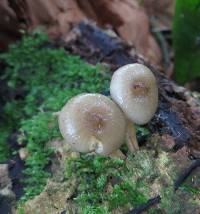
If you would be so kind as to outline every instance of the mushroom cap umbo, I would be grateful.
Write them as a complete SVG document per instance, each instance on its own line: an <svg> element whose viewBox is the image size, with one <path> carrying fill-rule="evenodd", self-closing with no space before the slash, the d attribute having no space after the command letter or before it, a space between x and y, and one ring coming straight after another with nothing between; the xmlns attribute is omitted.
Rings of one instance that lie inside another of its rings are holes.
<svg viewBox="0 0 200 214"><path fill-rule="evenodd" d="M124 115L120 108L115 104L112 100L105 96L100 94L81 94L74 97L68 101L62 109L59 115L59 126L61 133L64 138L71 146L73 150L80 152L95 152L102 155L108 155L119 148L123 142L125 136L126 126L126 120Z"/></svg>
<svg viewBox="0 0 200 214"><path fill-rule="evenodd" d="M119 105L124 112L127 117L128 118L135 123L140 125L145 124L150 121L154 114L157 108L158 102L158 89L156 79L154 75L149 68L141 64L136 63L134 64L130 64L123 66L114 72L111 82L110 87L110 92L111 96L115 102Z"/></svg>

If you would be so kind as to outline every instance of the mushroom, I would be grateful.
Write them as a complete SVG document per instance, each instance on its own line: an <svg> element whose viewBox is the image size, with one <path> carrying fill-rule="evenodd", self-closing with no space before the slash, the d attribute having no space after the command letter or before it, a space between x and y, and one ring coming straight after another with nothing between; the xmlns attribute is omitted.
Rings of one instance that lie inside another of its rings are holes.
<svg viewBox="0 0 200 214"><path fill-rule="evenodd" d="M75 151L87 153L94 153L104 155L111 155L115 153L118 157L123 154L119 151L117 151L122 144L123 144L126 131L126 120L123 113L119 107L109 98L103 95L99 94L81 94L74 97L67 102L60 112L58 118L60 131L65 140L71 147Z"/></svg>
<svg viewBox="0 0 200 214"><path fill-rule="evenodd" d="M127 131L127 142L130 150L133 151L138 148L138 144L135 135L135 130L133 124L134 123L141 125L145 124L149 122L153 116L157 108L158 102L158 89L155 76L154 75L149 68L141 64L136 63L134 64L130 64L123 66L116 71L113 74L110 86L110 93L112 98L121 108L125 114L128 120Z"/></svg>

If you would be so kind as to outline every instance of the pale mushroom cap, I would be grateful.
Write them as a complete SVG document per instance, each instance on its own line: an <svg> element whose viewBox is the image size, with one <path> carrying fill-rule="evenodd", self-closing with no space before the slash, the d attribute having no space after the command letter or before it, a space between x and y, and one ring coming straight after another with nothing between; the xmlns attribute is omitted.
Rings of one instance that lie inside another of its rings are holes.
<svg viewBox="0 0 200 214"><path fill-rule="evenodd" d="M76 96L67 102L65 106L62 109L59 115L59 126L61 133L64 138L71 146L75 151L82 152L91 152L91 143L94 141L101 142L101 147L96 150L95 152L103 155L107 155L111 153L119 148L123 142L125 134L126 127L126 123L124 115L120 108L110 99L104 95L96 94L83 94Z"/></svg>
<svg viewBox="0 0 200 214"><path fill-rule="evenodd" d="M110 86L110 92L111 96L124 112L127 117L132 121L139 125L145 124L150 121L154 114L157 108L158 102L158 89L155 76L154 75L149 68L141 64L135 63L137 64L129 64L121 67L113 74Z"/></svg>

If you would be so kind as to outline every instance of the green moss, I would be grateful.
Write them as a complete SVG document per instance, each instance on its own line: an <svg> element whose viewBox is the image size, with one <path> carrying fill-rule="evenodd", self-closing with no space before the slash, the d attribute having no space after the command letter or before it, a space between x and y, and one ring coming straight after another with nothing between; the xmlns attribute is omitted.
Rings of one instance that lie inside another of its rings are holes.
<svg viewBox="0 0 200 214"><path fill-rule="evenodd" d="M60 134L58 130L57 118L52 113L59 111L64 104L74 95L85 92L95 92L100 93L107 90L109 81L109 77L105 68L99 65L93 66L86 63L76 56L71 56L63 48L54 48L44 33L35 33L31 36L25 35L20 42L11 46L9 52L0 55L0 59L6 64L6 68L1 78L5 80L10 90L14 92L17 90L23 92L18 99L7 102L4 108L4 113L5 117L4 124L4 128L7 128L7 134L1 136L0 143L0 151L4 146L6 137L16 131L21 133L18 138L18 141L27 143L29 155L25 162L26 169L24 171L26 178L24 182L26 182L25 195L22 199L23 201L40 193L46 183L46 179L51 175L44 170L49 161L49 157L52 152L45 148L45 143L54 138L59 138ZM6 150L0 155L0 160L6 158L4 154Z"/></svg>
<svg viewBox="0 0 200 214"><path fill-rule="evenodd" d="M22 205L20 203L18 206L17 212L15 213L20 214L25 214L25 211Z"/></svg>
<svg viewBox="0 0 200 214"><path fill-rule="evenodd" d="M73 200L77 205L78 209L82 209L79 213L102 213L95 210L106 210L105 213L111 213L117 210L118 213L127 213L130 209L147 202L147 200L158 195L158 193L161 197L161 202L156 206L150 209L148 213L180 213L184 209L181 200L182 195L174 193L173 181L177 175L177 171L172 161L165 152L161 152L156 159L153 151L141 150L133 155L129 153L126 160L121 160L116 158L82 155L81 156L68 159L66 163L66 180L77 179L77 188L75 191Z"/></svg>
<svg viewBox="0 0 200 214"><path fill-rule="evenodd" d="M56 212L60 212L65 209L67 213L74 212L72 213L97 214L126 213L137 206L147 202L147 200L160 194L161 199L160 203L148 210L149 214L165 213L168 214L176 214L189 212L197 208L197 202L189 195L180 190L175 192L173 184L176 177L177 179L177 168L166 152L160 152L156 158L154 151L141 149L133 154L128 153L125 160L112 157L95 156L86 154L80 154L68 151L62 159L66 161L64 165L65 178L54 183L53 187L49 182L42 194L27 202L23 206L27 213L35 213L35 210L42 209L42 213L48 213L56 208ZM57 201L59 201L59 208L57 208ZM56 191L53 191L54 187L56 187ZM67 196L63 199L63 194ZM56 176L51 180L57 179Z"/></svg>
<svg viewBox="0 0 200 214"><path fill-rule="evenodd" d="M146 128L142 126L136 125L135 124L137 138L143 137L147 138L150 134L150 131Z"/></svg>
<svg viewBox="0 0 200 214"><path fill-rule="evenodd" d="M200 195L200 190L195 187L192 186L186 183L185 183L183 184L182 184L180 188L181 190L192 194L193 195Z"/></svg>
<svg viewBox="0 0 200 214"><path fill-rule="evenodd" d="M66 180L77 178L77 188L75 192L73 200L82 211L88 214L87 210L93 210L98 209L102 210L106 209L109 214L116 209L120 209L119 213L125 213L132 208L144 203L149 199L159 194L161 197L161 202L156 206L149 210L149 213L160 213L164 212L169 213L181 213L187 205L182 199L182 194L174 192L173 182L177 175L177 170L167 153L161 151L156 159L153 155L154 151L141 150L133 154L128 154L127 160L121 160L116 158L82 155L78 157L68 159L66 166Z"/></svg>
<svg viewBox="0 0 200 214"><path fill-rule="evenodd" d="M109 214L109 212L107 208L103 206L90 206L92 205L85 207L83 211L83 214Z"/></svg>
<svg viewBox="0 0 200 214"><path fill-rule="evenodd" d="M87 211L91 209L96 211L96 213L103 213L104 208L109 212L120 207L128 206L129 208L135 206L139 205L146 202L147 198L145 194L139 188L144 185L144 183L140 184L140 182L136 180L132 180L131 177L133 172L130 172L127 166L126 161L116 158L96 156L81 155L80 157L72 158L67 161L66 180L76 176L78 185L77 188L76 196L74 200L83 211L83 213L91 213Z"/></svg>
<svg viewBox="0 0 200 214"><path fill-rule="evenodd" d="M174 193L174 189L173 186L167 186L167 187L162 189L161 194L161 199L162 201L159 206L161 209L165 210L166 213L171 214L177 214L182 213L183 209L181 208L184 206L180 204L182 204L179 196L178 195Z"/></svg>
<svg viewBox="0 0 200 214"><path fill-rule="evenodd" d="M6 160L7 160L7 159L10 155L9 147L6 142L7 142L7 139L9 135L9 130L8 130L1 128L0 131L0 163Z"/></svg>

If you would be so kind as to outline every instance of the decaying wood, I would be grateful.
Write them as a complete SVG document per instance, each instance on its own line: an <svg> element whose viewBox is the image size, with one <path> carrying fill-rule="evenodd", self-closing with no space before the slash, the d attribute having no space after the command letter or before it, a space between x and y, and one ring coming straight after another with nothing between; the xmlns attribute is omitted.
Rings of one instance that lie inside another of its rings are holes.
<svg viewBox="0 0 200 214"><path fill-rule="evenodd" d="M153 206L158 204L159 202L160 204L161 198L159 195L153 198L148 200L147 203L141 205L135 208L127 213L125 214L140 214L145 213L143 212L147 210Z"/></svg>
<svg viewBox="0 0 200 214"><path fill-rule="evenodd" d="M177 190L181 185L190 175L196 168L200 167L200 159L196 159L198 160L193 161L191 165L182 172L182 173L175 182L174 185L174 189Z"/></svg>
<svg viewBox="0 0 200 214"><path fill-rule="evenodd" d="M197 99L193 98L186 89L178 86L173 82L169 80L163 75L155 69L155 67L146 62L141 57L131 54L131 47L123 44L119 38L110 36L94 25L83 21L69 36L69 42L61 42L60 45L65 47L65 49L72 53L80 56L89 63L94 64L101 62L109 65L112 72L113 71L123 65L137 62L145 64L152 68L157 78L159 86L159 107L153 119L149 122L148 127L152 133L157 133L162 136L166 133L173 137L174 143L171 148L172 151L176 151L185 146L188 148L188 152L197 158L200 157L200 138L199 140L200 132L200 111Z"/></svg>

